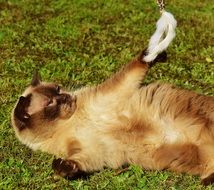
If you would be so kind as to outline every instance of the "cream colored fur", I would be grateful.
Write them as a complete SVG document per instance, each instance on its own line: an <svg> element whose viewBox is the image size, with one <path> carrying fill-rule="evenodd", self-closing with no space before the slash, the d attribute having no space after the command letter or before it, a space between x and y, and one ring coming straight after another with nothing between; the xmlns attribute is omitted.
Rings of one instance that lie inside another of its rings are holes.
<svg viewBox="0 0 214 190"><path fill-rule="evenodd" d="M170 84L153 83L147 86L140 87L140 83L148 69L148 65L137 60L133 60L116 74L103 83L95 87L87 87L73 92L77 97L77 108L73 115L68 119L59 119L44 126L40 126L36 129L29 128L19 131L13 123L16 134L20 141L36 151L38 149L64 159L76 161L82 170L88 172L101 170L105 167L118 168L124 164L137 164L146 169L158 170L167 169L179 172L186 172L200 175L204 178L210 175L214 170L214 98L197 94L186 90L176 88ZM50 130L41 132L45 128ZM28 88L27 92L33 90Z"/></svg>
<svg viewBox="0 0 214 190"><path fill-rule="evenodd" d="M31 103L23 103L23 106L16 110L17 104L12 113L12 125L19 140L32 149L47 152L65 160L71 161L76 171L76 162L79 170L87 172L91 172L101 170L105 167L118 168L125 164L137 164L145 169L158 170L167 169L178 172L185 172L200 175L204 181L204 185L214 181L214 97L204 96L186 90L180 89L168 84L154 83L144 87L140 85L148 70L150 62L154 60L169 44L175 36L176 21L170 13L164 11L160 19L157 24L157 29L155 33L152 37L146 55L133 60L110 78L98 86L82 88L74 92L63 92L71 94L73 106L69 106L66 103L61 106L57 117L49 120L45 118L44 110L47 105L49 97L41 93L41 89L53 88L53 84L45 83L39 83L36 79L26 90L23 94L22 101L30 95ZM26 118L21 115L25 111L29 114L25 116L35 118L25 126L24 122ZM57 104L56 99L53 98L53 104ZM14 111L22 118L19 120Z"/></svg>

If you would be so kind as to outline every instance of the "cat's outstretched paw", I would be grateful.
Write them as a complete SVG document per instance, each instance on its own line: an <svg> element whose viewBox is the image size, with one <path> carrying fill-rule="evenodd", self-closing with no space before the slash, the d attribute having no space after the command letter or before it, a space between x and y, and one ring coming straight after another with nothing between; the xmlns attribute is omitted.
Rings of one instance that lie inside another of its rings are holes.
<svg viewBox="0 0 214 190"><path fill-rule="evenodd" d="M157 56L153 61L149 62L148 63L149 67L151 67L155 65L155 63L160 62L166 62L167 60L167 55L166 51L163 51L163 52L157 55ZM147 54L147 49L144 49L140 55L139 54L139 58L142 62L144 59L144 58Z"/></svg>
<svg viewBox="0 0 214 190"><path fill-rule="evenodd" d="M69 179L74 179L82 177L84 175L84 171L83 173L79 168L78 164L75 162L71 160L64 160L60 158L56 159L54 159L52 163L52 167L56 174L61 176L62 177Z"/></svg>

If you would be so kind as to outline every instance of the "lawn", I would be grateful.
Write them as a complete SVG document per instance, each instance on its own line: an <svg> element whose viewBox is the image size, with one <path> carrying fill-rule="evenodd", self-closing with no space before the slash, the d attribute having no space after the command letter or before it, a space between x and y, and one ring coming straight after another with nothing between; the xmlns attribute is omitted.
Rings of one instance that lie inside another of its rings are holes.
<svg viewBox="0 0 214 190"><path fill-rule="evenodd" d="M126 63L147 46L150 37L155 29L155 24L160 15L154 1L150 0L69 0L9 0L0 0L0 189L78 189L82 190L101 189L109 190L120 189L179 189L212 189L211 185L203 188L199 178L188 175L169 172L145 171L136 166L130 166L128 171L118 174L110 168L93 175L86 179L68 181L54 175L51 166L53 156L38 152L33 152L17 141L10 124L10 113L18 97L29 83L33 72L36 68L40 70L43 80L57 82L68 88L76 88L86 85L95 85L107 78L121 66ZM214 96L214 4L209 0L172 0L168 2L167 9L173 13L178 21L177 36L168 49L168 61L153 67L146 78L145 83L149 83L158 80L169 82L181 87L193 90L199 93Z"/></svg>

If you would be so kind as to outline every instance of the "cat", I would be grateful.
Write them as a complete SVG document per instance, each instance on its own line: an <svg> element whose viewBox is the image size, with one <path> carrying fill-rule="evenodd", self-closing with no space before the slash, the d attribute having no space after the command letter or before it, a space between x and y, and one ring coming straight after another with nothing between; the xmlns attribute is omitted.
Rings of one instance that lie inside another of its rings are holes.
<svg viewBox="0 0 214 190"><path fill-rule="evenodd" d="M106 167L116 169L125 164L136 164L147 170L167 170L186 173L200 176L204 185L210 184L214 182L214 97L210 96L201 95L191 91L179 88L169 84L157 82L144 86L142 82L151 65L159 61L164 61L166 58L166 54L162 53L152 62L148 63L144 61L145 51L127 64L111 77L99 85L91 87L85 87L72 92L63 91L57 84L42 82L38 74L35 74L29 87L26 89L17 102L12 112L12 125L15 131L17 138L24 144L34 150L40 150L55 155L57 158L53 160L52 166L56 173L64 177L74 178L84 173L90 173L101 170Z"/></svg>

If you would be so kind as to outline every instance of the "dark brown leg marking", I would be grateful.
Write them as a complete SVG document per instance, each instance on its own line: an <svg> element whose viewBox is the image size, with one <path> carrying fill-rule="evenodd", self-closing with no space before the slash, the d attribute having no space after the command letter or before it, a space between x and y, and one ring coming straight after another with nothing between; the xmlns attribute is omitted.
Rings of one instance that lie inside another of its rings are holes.
<svg viewBox="0 0 214 190"><path fill-rule="evenodd" d="M77 163L71 160L64 160L60 158L56 159L54 159L52 163L52 167L54 171L56 174L61 176L62 177L69 179L75 179L83 177L87 176L86 175L86 173L80 170Z"/></svg>
<svg viewBox="0 0 214 190"><path fill-rule="evenodd" d="M206 186L209 185L213 184L214 182L214 173L211 174L206 178L202 180L202 184Z"/></svg>
<svg viewBox="0 0 214 190"><path fill-rule="evenodd" d="M156 60L151 61L153 62L148 63L150 67L154 66L155 63L160 62L166 62L167 60L167 55L166 51L164 51L158 55L155 59ZM143 60L143 59L147 54L147 49L144 49L139 56L139 60L144 63L145 63Z"/></svg>

